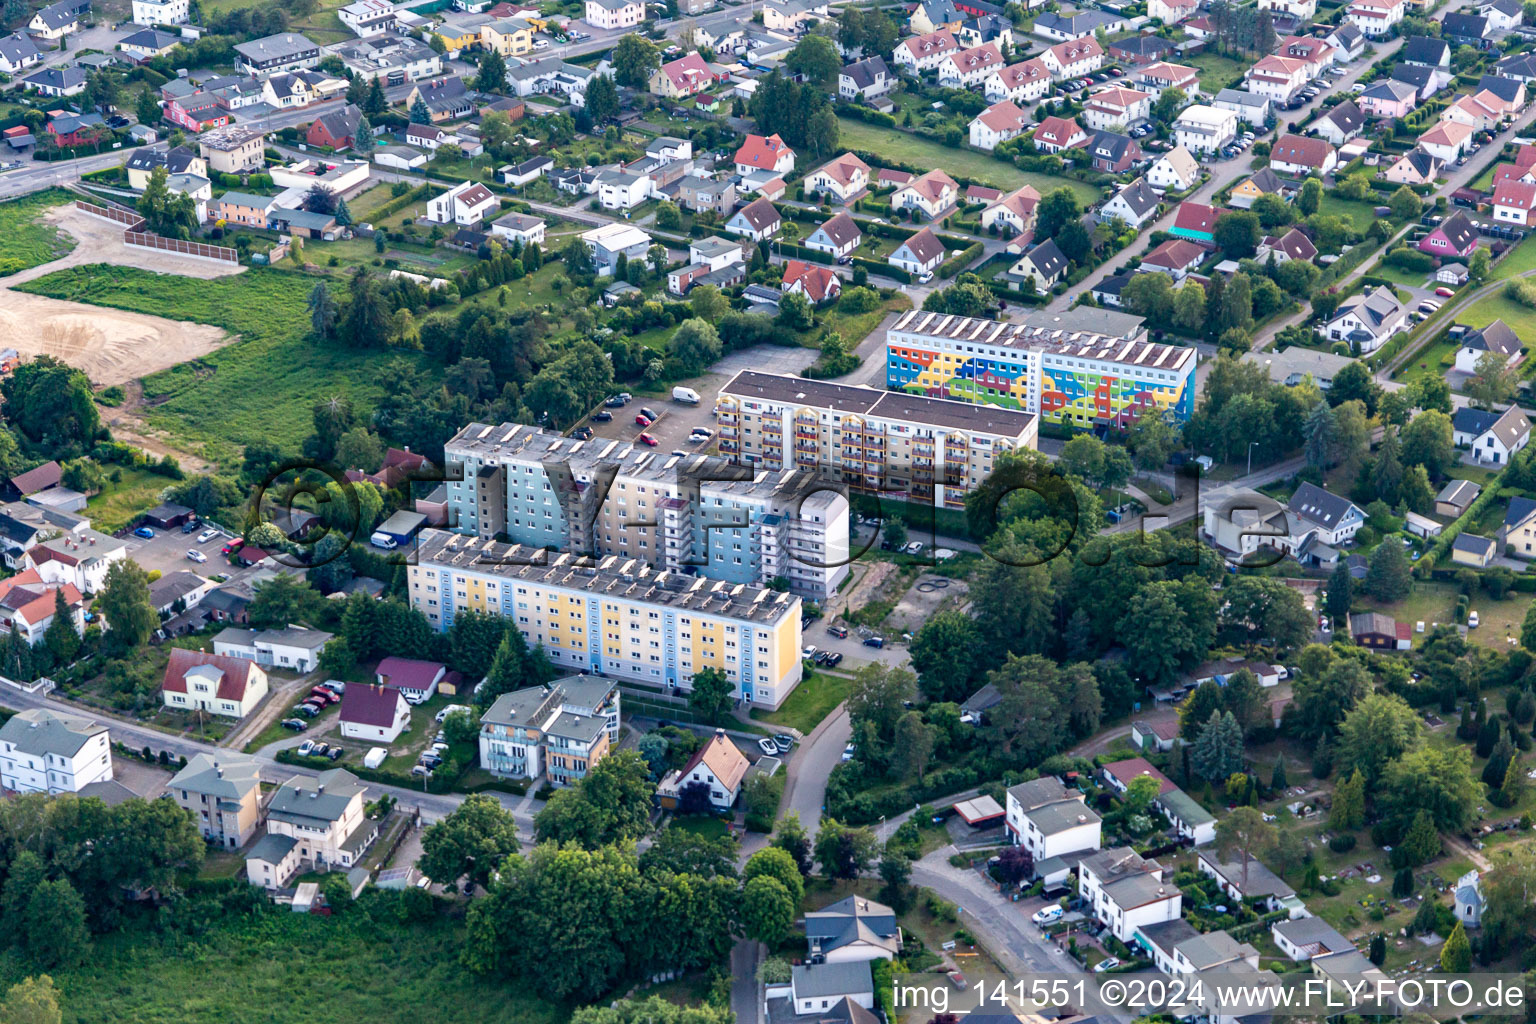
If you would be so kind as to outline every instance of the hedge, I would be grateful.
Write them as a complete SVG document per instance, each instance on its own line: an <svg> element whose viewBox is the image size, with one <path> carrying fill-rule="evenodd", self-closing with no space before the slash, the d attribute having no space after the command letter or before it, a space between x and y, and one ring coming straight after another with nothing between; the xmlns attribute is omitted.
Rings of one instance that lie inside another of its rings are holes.
<svg viewBox="0 0 1536 1024"><path fill-rule="evenodd" d="M888 277L906 283L911 283L912 275L903 269L887 263L879 262L856 256L852 261L852 266L862 267L870 273Z"/></svg>
<svg viewBox="0 0 1536 1024"><path fill-rule="evenodd" d="M894 117L872 108L856 104L840 103L835 105L835 111L840 116L887 128L897 128L897 122Z"/></svg>
<svg viewBox="0 0 1536 1024"><path fill-rule="evenodd" d="M775 242L775 248L781 253L798 258L824 264L830 264L834 262L834 257L827 253L815 250L789 242Z"/></svg>
<svg viewBox="0 0 1536 1024"><path fill-rule="evenodd" d="M976 242L954 257L947 261L938 268L937 273L940 278L949 279L957 274L984 252L984 244Z"/></svg>
<svg viewBox="0 0 1536 1024"><path fill-rule="evenodd" d="M372 215L376 221L380 221L429 196L433 190L431 185L423 184L385 203L376 211Z"/></svg>

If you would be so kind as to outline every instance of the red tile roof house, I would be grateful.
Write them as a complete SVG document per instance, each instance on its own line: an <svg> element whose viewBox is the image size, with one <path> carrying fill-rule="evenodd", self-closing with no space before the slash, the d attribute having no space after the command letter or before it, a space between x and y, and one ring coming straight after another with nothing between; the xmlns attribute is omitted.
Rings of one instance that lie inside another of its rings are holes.
<svg viewBox="0 0 1536 1024"><path fill-rule="evenodd" d="M1176 281L1182 279L1206 257L1208 251L1196 243L1183 239L1168 239L1142 259L1140 269L1148 271L1161 271L1166 273Z"/></svg>
<svg viewBox="0 0 1536 1024"><path fill-rule="evenodd" d="M1439 257L1452 256L1466 258L1478 247L1479 235L1464 213L1458 211L1445 219L1424 237L1417 246L1422 251Z"/></svg>
<svg viewBox="0 0 1536 1024"><path fill-rule="evenodd" d="M437 691L438 685L446 675L446 667L439 663L421 660L390 657L382 660L376 668L376 679L379 684L397 688L409 703L418 704L430 699Z"/></svg>
<svg viewBox="0 0 1536 1024"><path fill-rule="evenodd" d="M1270 167L1277 173L1293 177L1304 177L1311 174L1326 175L1332 171L1337 164L1337 152L1325 139L1286 134L1280 137L1271 148Z"/></svg>
<svg viewBox="0 0 1536 1024"><path fill-rule="evenodd" d="M11 477L8 483L9 496L19 498L58 486L62 478L62 466L56 461L51 461Z"/></svg>
<svg viewBox="0 0 1536 1024"><path fill-rule="evenodd" d="M1152 777L1159 782L1159 797L1179 788L1145 758L1136 757L1110 763L1103 765L1099 771L1104 782L1119 792L1124 793L1135 779L1144 775Z"/></svg>
<svg viewBox="0 0 1536 1024"><path fill-rule="evenodd" d="M339 715L342 737L386 743L393 742L410 725L410 707L400 690L389 686L352 683L345 691Z"/></svg>
<svg viewBox="0 0 1536 1024"><path fill-rule="evenodd" d="M165 707L184 711L199 710L230 717L242 717L250 712L268 692L267 676L263 669L250 660L173 647L170 652L161 689Z"/></svg>
<svg viewBox="0 0 1536 1024"><path fill-rule="evenodd" d="M1171 235L1204 243L1214 244L1214 225L1219 213L1209 205L1185 201L1179 205L1173 226L1169 230Z"/></svg>
<svg viewBox="0 0 1536 1024"><path fill-rule="evenodd" d="M829 268L799 260L792 259L785 262L781 286L783 294L797 293L802 294L814 305L835 299L841 292L841 278Z"/></svg>
<svg viewBox="0 0 1536 1024"><path fill-rule="evenodd" d="M84 603L79 590L71 583L65 583L61 586L45 583L36 568L29 568L0 582L0 622L8 631L19 633L29 644L34 645L40 641L55 615L56 603L55 592L62 590L68 612L77 632L83 632L84 624L83 617Z"/></svg>
<svg viewBox="0 0 1536 1024"><path fill-rule="evenodd" d="M785 144L777 133L767 137L753 134L748 134L744 143L738 150L734 157L737 173L745 175L760 171L769 171L781 175L793 170L796 158L793 150Z"/></svg>
<svg viewBox="0 0 1536 1024"><path fill-rule="evenodd" d="M1527 226L1533 224L1532 211L1536 206L1536 185L1516 180L1505 180L1496 186L1492 200L1493 216L1496 221Z"/></svg>
<svg viewBox="0 0 1536 1024"><path fill-rule="evenodd" d="M1049 153L1058 153L1063 150L1085 144L1088 140L1087 134L1073 119L1051 116L1044 119L1034 131L1033 140L1036 149Z"/></svg>
<svg viewBox="0 0 1536 1024"><path fill-rule="evenodd" d="M356 104L347 104L343 109L323 114L311 123L306 133L307 145L335 150L350 149L355 143L357 130L362 117L361 109Z"/></svg>

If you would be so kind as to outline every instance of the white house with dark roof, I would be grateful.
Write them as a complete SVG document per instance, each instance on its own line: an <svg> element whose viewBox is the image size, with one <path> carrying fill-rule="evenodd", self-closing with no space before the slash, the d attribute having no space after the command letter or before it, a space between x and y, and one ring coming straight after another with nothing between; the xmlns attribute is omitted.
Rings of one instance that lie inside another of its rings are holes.
<svg viewBox="0 0 1536 1024"><path fill-rule="evenodd" d="M1271 934L1279 950L1296 963L1305 962L1316 956L1324 956L1355 949L1353 942L1343 936L1319 917L1308 916L1278 921L1271 928Z"/></svg>
<svg viewBox="0 0 1536 1024"><path fill-rule="evenodd" d="M1476 462L1497 465L1507 464L1512 456L1529 444L1531 423L1517 405L1500 412L1473 409L1468 407L1457 410L1452 419L1454 443L1459 447L1467 447Z"/></svg>
<svg viewBox="0 0 1536 1024"><path fill-rule="evenodd" d="M0 787L15 793L37 792L52 794L77 792L87 785L114 779L108 728L82 716L44 708L21 710L0 727Z"/></svg>
<svg viewBox="0 0 1536 1024"><path fill-rule="evenodd" d="M765 198L759 197L733 214L725 224L725 230L730 233L757 241L773 237L779 230L782 225L782 218L775 206Z"/></svg>
<svg viewBox="0 0 1536 1024"><path fill-rule="evenodd" d="M852 217L847 212L840 212L816 228L805 240L805 246L813 250L827 253L837 257L849 255L858 247L863 237L862 232Z"/></svg>
<svg viewBox="0 0 1536 1024"><path fill-rule="evenodd" d="M1122 847L1099 852L1083 859L1078 866L1079 892L1094 918L1104 925L1122 942L1131 943L1137 930L1145 926L1180 918L1182 910L1182 891L1169 879L1165 880L1163 867L1155 861L1145 859L1128 848Z"/></svg>
<svg viewBox="0 0 1536 1024"><path fill-rule="evenodd" d="M871 969L867 960L801 964L793 966L789 988L793 1014L801 1017L831 1013L839 1006L851 1003L866 1010L873 1009L875 997Z"/></svg>
<svg viewBox="0 0 1536 1024"><path fill-rule="evenodd" d="M1158 211L1159 197L1154 193L1144 177L1139 177L1117 193L1100 208L1100 220L1118 218L1137 230Z"/></svg>
<svg viewBox="0 0 1536 1024"><path fill-rule="evenodd" d="M1048 239L1027 251L1008 271L1008 276L1022 280L1032 280L1037 289L1045 291L1051 288L1065 276L1070 264L1053 239Z"/></svg>
<svg viewBox="0 0 1536 1024"><path fill-rule="evenodd" d="M307 673L318 667L319 658L333 634L290 624L282 629L270 629L258 631L236 628L228 628L213 636L214 654L250 660L266 668L278 668L297 673Z"/></svg>
<svg viewBox="0 0 1536 1024"><path fill-rule="evenodd" d="M845 100L873 100L890 92L895 83L895 77L879 55L869 57L846 66L839 71L839 96Z"/></svg>
<svg viewBox="0 0 1536 1024"><path fill-rule="evenodd" d="M930 229L925 227L909 237L898 245L886 259L889 264L914 275L920 275L934 270L943 260L946 252L944 245Z"/></svg>
<svg viewBox="0 0 1536 1024"><path fill-rule="evenodd" d="M1357 348L1361 354L1367 354L1379 348L1393 335L1408 329L1410 323L1405 309L1390 289L1385 287L1375 287L1362 294L1357 294L1341 304L1329 320L1317 328L1317 332L1329 341L1341 341Z"/></svg>
<svg viewBox="0 0 1536 1024"><path fill-rule="evenodd" d="M393 743L410 725L410 706L398 688L376 684L371 685L354 682L348 686L344 694L339 714L342 737L377 743Z"/></svg>
<svg viewBox="0 0 1536 1024"><path fill-rule="evenodd" d="M1455 370L1470 374L1476 372L1479 359L1489 351L1506 357L1507 365L1517 365L1524 358L1524 349L1520 340L1513 330L1501 319L1497 319L1485 327L1462 335L1455 359Z"/></svg>
<svg viewBox="0 0 1536 1024"><path fill-rule="evenodd" d="M1067 787L1054 776L1047 775L1009 788L1006 794L1005 818L1010 840L1026 848L1034 859L1037 874L1051 882L1056 871L1044 866L1047 861L1101 848L1102 818L1088 806L1081 791Z"/></svg>
<svg viewBox="0 0 1536 1024"><path fill-rule="evenodd" d="M901 953L902 934L893 909L858 895L852 895L822 908L805 914L805 925L809 956L828 963L867 962L877 959L892 960Z"/></svg>
<svg viewBox="0 0 1536 1024"><path fill-rule="evenodd" d="M1251 855L1245 861L1224 859L1215 851L1201 851L1196 859L1199 872L1214 879L1223 892L1232 898L1251 903L1261 900L1267 912L1287 911L1292 919L1308 916L1308 911L1293 889L1282 879Z"/></svg>
<svg viewBox="0 0 1536 1024"><path fill-rule="evenodd" d="M479 224L486 216L499 208L500 201L484 183L465 181L446 192L429 200L425 218L432 222L442 224L452 223L472 227Z"/></svg>

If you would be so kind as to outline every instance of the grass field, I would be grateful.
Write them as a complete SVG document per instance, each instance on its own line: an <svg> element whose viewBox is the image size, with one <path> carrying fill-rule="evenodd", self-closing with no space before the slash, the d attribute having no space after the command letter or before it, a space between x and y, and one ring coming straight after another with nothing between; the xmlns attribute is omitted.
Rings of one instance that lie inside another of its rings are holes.
<svg viewBox="0 0 1536 1024"><path fill-rule="evenodd" d="M1373 203L1343 199L1325 191L1320 204L1319 213L1340 216L1351 221L1355 229L1362 233L1368 231L1376 219Z"/></svg>
<svg viewBox="0 0 1536 1024"><path fill-rule="evenodd" d="M1536 269L1536 244L1527 240L1505 255L1498 263L1492 275L1493 279L1503 279L1518 276Z"/></svg>
<svg viewBox="0 0 1536 1024"><path fill-rule="evenodd" d="M847 697L851 683L846 677L818 671L807 673L795 690L777 711L752 710L750 717L776 727L793 727L803 734L808 734Z"/></svg>
<svg viewBox="0 0 1536 1024"><path fill-rule="evenodd" d="M391 922L379 928L363 905L331 917L270 911L251 921L229 917L215 920L207 931L192 935L140 926L96 938L94 951L83 967L50 971L60 991L64 1019L72 1024L98 1024L130 1020L140 1024L179 1024L193 1020L307 1024L313 1021L391 1021L407 1016L424 1021L487 1022L517 1021L521 1024L558 1024L568 1018L568 1009L538 996L533 984L486 979L462 969L458 957L464 938L462 923L441 919L416 926ZM37 969L9 952L0 963L0 984L8 987Z"/></svg>
<svg viewBox="0 0 1536 1024"><path fill-rule="evenodd" d="M145 510L157 504L161 491L175 483L167 477L140 469L120 469L121 479L115 483L109 481L103 491L88 500L87 511L96 528L109 533L125 526Z"/></svg>
<svg viewBox="0 0 1536 1024"><path fill-rule="evenodd" d="M72 197L60 189L49 189L0 203L0 278L53 260L71 251L75 244L70 236L39 222L40 215L49 208L71 201Z"/></svg>
<svg viewBox="0 0 1536 1024"><path fill-rule="evenodd" d="M1444 361L1449 357L1452 361L1458 346L1454 341L1446 340L1432 346L1399 371L1394 379L1407 383L1411 383L1423 377L1443 377L1449 364Z"/></svg>
<svg viewBox="0 0 1536 1024"><path fill-rule="evenodd" d="M1013 189L1029 183L1043 194L1063 186L1071 188L1085 204L1101 198L1100 190L1079 181L1023 171L1007 163L970 150L955 149L903 132L847 119L839 118L841 146L851 149L864 150L926 169L938 168L1000 188Z"/></svg>
<svg viewBox="0 0 1536 1024"><path fill-rule="evenodd" d="M206 281L99 264L68 268L24 285L25 291L218 326L238 335L240 340L203 358L145 377L146 420L188 440L209 443L212 457L231 456L230 446L265 441L293 447L312 431L311 409L316 402L334 395L349 396L360 410L369 408L379 396L378 371L383 354L376 350L353 352L334 346L318 346L308 341L307 297L318 279L288 270L253 268L244 274Z"/></svg>
<svg viewBox="0 0 1536 1024"><path fill-rule="evenodd" d="M1502 319L1522 338L1536 337L1536 311L1513 301L1500 289L1492 295L1458 311L1456 320L1475 328L1485 327L1496 319Z"/></svg>
<svg viewBox="0 0 1536 1024"><path fill-rule="evenodd" d="M1205 52L1183 61L1197 69L1202 93L1213 95L1241 78L1248 68L1247 64L1236 59L1212 52Z"/></svg>

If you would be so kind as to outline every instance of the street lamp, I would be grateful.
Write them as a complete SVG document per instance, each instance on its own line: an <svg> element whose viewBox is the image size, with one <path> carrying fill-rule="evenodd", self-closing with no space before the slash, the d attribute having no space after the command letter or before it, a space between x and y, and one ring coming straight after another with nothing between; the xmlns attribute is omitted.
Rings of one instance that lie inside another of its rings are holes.
<svg viewBox="0 0 1536 1024"><path fill-rule="evenodd" d="M1251 465L1252 453L1252 448L1259 443L1256 441L1251 441L1248 446L1247 459L1247 475L1251 475L1252 469Z"/></svg>

